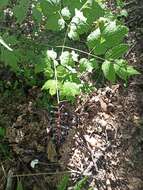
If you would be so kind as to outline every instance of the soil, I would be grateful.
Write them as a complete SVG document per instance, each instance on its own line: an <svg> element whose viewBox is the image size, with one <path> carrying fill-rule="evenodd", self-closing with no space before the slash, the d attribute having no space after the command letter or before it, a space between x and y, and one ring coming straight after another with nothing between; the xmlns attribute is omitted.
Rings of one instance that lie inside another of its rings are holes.
<svg viewBox="0 0 143 190"><path fill-rule="evenodd" d="M24 189L29 190L36 190L40 189L45 190L54 190L62 178L66 173L70 174L71 181L68 189L73 189L73 185L85 176L89 177L83 190L87 190L90 186L95 190L143 190L143 98L143 69L142 30L141 25L143 22L141 1L128 1L127 8L129 15L126 22L130 29L130 33L128 39L129 44L133 44L126 56L130 64L135 66L141 73L141 75L129 80L128 87L123 87L123 84L111 85L101 88L87 96L81 95L74 106L67 102L63 102L57 107L52 108L50 112L46 109L39 108L36 104L35 93L40 95L40 90L34 88L29 90L25 96L21 90L6 90L0 93L0 126L6 127L6 139L1 140L1 144L5 144L7 148L5 152L1 153L1 160L0 179L1 179L0 190L9 190L9 183L11 187L10 190L13 190L18 180L22 182ZM7 174L12 173L13 178Z"/></svg>

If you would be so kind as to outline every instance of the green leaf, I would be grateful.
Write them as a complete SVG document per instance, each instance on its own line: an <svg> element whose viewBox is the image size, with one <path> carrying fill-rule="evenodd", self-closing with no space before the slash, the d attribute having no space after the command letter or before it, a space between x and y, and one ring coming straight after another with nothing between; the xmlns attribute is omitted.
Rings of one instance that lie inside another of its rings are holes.
<svg viewBox="0 0 143 190"><path fill-rule="evenodd" d="M71 53L67 51L66 51L62 52L62 53L60 57L60 61L61 65L68 66L75 66L75 64Z"/></svg>
<svg viewBox="0 0 143 190"><path fill-rule="evenodd" d="M100 42L101 34L100 28L97 28L95 31L91 32L87 38L87 42L89 47L92 48L94 48L96 43L99 43Z"/></svg>
<svg viewBox="0 0 143 190"><path fill-rule="evenodd" d="M44 70L44 73L45 77L49 78L48 79L53 77L54 76L54 72L52 68L49 66L50 67L46 67Z"/></svg>
<svg viewBox="0 0 143 190"><path fill-rule="evenodd" d="M65 23L65 20L63 18L61 18L58 20L59 30L61 30L65 28L66 21Z"/></svg>
<svg viewBox="0 0 143 190"><path fill-rule="evenodd" d="M60 16L58 13L56 13L48 17L46 24L46 29L52 30L55 31L59 30L61 28L60 25L59 21L61 17Z"/></svg>
<svg viewBox="0 0 143 190"><path fill-rule="evenodd" d="M62 52L62 53L60 57L60 61L61 65L63 65L68 71L72 73L76 73L77 72L75 68L74 69L75 65L75 62L73 61L78 61L78 54L76 54L73 50L71 53L67 51L66 51Z"/></svg>
<svg viewBox="0 0 143 190"><path fill-rule="evenodd" d="M10 154L9 156L9 148L8 144L4 143L0 143L0 153L1 153L6 157L4 158L9 158Z"/></svg>
<svg viewBox="0 0 143 190"><path fill-rule="evenodd" d="M19 71L18 61L19 61L17 56L16 56L15 52L8 51L6 50L2 50L2 52L1 56L2 60L5 64L10 66L15 72Z"/></svg>
<svg viewBox="0 0 143 190"><path fill-rule="evenodd" d="M73 16L75 12L75 8L80 9L81 9L81 8L84 4L84 2L85 4L87 0L79 0L81 1L77 0L71 0L73 1L67 0L63 0L62 3L63 1L63 6L66 7L68 7L72 15Z"/></svg>
<svg viewBox="0 0 143 190"><path fill-rule="evenodd" d="M82 190L86 183L88 179L88 177L85 177L82 179L75 185L74 190Z"/></svg>
<svg viewBox="0 0 143 190"><path fill-rule="evenodd" d="M122 79L126 81L128 77L127 70L127 62L125 60L121 59L122 60L115 60L114 68L117 75Z"/></svg>
<svg viewBox="0 0 143 190"><path fill-rule="evenodd" d="M57 190L66 190L66 189L68 185L69 179L69 175L64 175L62 179L58 185Z"/></svg>
<svg viewBox="0 0 143 190"><path fill-rule="evenodd" d="M10 0L0 0L0 9L3 8L8 5L9 1Z"/></svg>
<svg viewBox="0 0 143 190"><path fill-rule="evenodd" d="M6 129L4 127L0 127L0 137L2 137L3 138L6 134Z"/></svg>
<svg viewBox="0 0 143 190"><path fill-rule="evenodd" d="M75 96L80 94L80 85L77 84L73 82L65 82L62 87L61 90L61 95L64 97L75 97Z"/></svg>
<svg viewBox="0 0 143 190"><path fill-rule="evenodd" d="M118 60L115 60L116 63L114 64L114 68L117 75L122 79L126 81L128 78L129 77L131 76L141 74L131 66L129 66L127 65L127 61L122 59Z"/></svg>
<svg viewBox="0 0 143 190"><path fill-rule="evenodd" d="M17 186L16 190L23 190L23 187L21 181L18 180L17 182Z"/></svg>
<svg viewBox="0 0 143 190"><path fill-rule="evenodd" d="M17 37L13 35L6 33L3 35L3 40L4 38L7 45L9 44L14 45L16 45L18 42ZM11 51L11 48L10 49Z"/></svg>
<svg viewBox="0 0 143 190"><path fill-rule="evenodd" d="M108 79L110 81L115 82L116 76L115 77L115 72L113 63L109 62L110 61L105 61L102 65L102 70L106 79Z"/></svg>
<svg viewBox="0 0 143 190"><path fill-rule="evenodd" d="M131 66L127 66L127 72L129 77L133 75L139 75L141 73L139 72Z"/></svg>
<svg viewBox="0 0 143 190"><path fill-rule="evenodd" d="M100 28L97 28L95 31L91 32L87 38L87 43L88 47L92 50L90 51L93 52L97 55L100 55L105 53L107 49L105 42L105 40L102 36L101 33Z"/></svg>
<svg viewBox="0 0 143 190"><path fill-rule="evenodd" d="M46 66L44 62L40 63L39 63L35 65L35 73L37 74L45 71Z"/></svg>
<svg viewBox="0 0 143 190"><path fill-rule="evenodd" d="M89 25L90 25L99 18L104 16L105 12L104 9L106 9L102 7L103 3L102 4L98 2L100 1L97 0L92 0L88 1L88 2L83 10L84 14L87 19L88 26Z"/></svg>
<svg viewBox="0 0 143 190"><path fill-rule="evenodd" d="M59 89L59 83L57 88L57 81L55 80L49 80L47 81L46 81L42 88L42 90L49 90L50 95L52 96L56 94L57 90L58 87Z"/></svg>
<svg viewBox="0 0 143 190"><path fill-rule="evenodd" d="M13 10L14 15L16 18L18 23L22 23L26 17L28 10L30 1L28 0L21 0L19 4L14 7Z"/></svg>
<svg viewBox="0 0 143 190"><path fill-rule="evenodd" d="M84 33L88 30L88 26L86 20L87 22L87 19L84 15L82 11L75 8L75 15L72 19L70 23L70 29L68 34L69 38L74 39L72 40L77 40L79 37L79 35Z"/></svg>
<svg viewBox="0 0 143 190"><path fill-rule="evenodd" d="M119 43L121 43L125 37L128 32L128 28L127 27L122 25L118 25L116 21L112 21L108 23L105 27L102 34L106 41L106 46L110 48L111 47L116 46L114 45L119 45Z"/></svg>
<svg viewBox="0 0 143 190"><path fill-rule="evenodd" d="M71 18L71 14L68 7L64 7L61 11L62 18L63 17L65 20L69 20Z"/></svg>
<svg viewBox="0 0 143 190"><path fill-rule="evenodd" d="M52 61L50 60L48 60L42 59L40 62L35 65L35 70L34 70L36 74L41 73L43 72L46 77L49 78L53 77L54 73L54 72L51 66Z"/></svg>
<svg viewBox="0 0 143 190"><path fill-rule="evenodd" d="M128 32L128 28L122 25L117 25L116 21L108 21L108 23L105 22L103 27L102 25L101 29L100 26L94 31L90 33L88 37L87 38L87 44L90 49L97 55L101 55L105 54L105 52L109 49L118 45L121 43Z"/></svg>
<svg viewBox="0 0 143 190"><path fill-rule="evenodd" d="M46 20L46 28L49 30L56 31L61 30L65 27L65 23L64 19L60 16L59 12L61 8L61 0L41 0L40 2L40 6L42 10L42 11L47 19Z"/></svg>
<svg viewBox="0 0 143 190"><path fill-rule="evenodd" d="M128 11L126 9L122 9L120 12L120 16L124 17L128 17Z"/></svg>
<svg viewBox="0 0 143 190"><path fill-rule="evenodd" d="M70 30L68 34L68 37L73 40L79 40L79 34L77 33L77 29L76 25L72 24L74 25L70 25Z"/></svg>
<svg viewBox="0 0 143 190"><path fill-rule="evenodd" d="M58 66L57 66L56 70L57 68L57 75L59 79L65 79L65 77L70 73L68 71L64 66L60 65Z"/></svg>
<svg viewBox="0 0 143 190"><path fill-rule="evenodd" d="M34 7L32 11L32 14L35 21L39 23L42 21L42 14L40 10L36 7Z"/></svg>
<svg viewBox="0 0 143 190"><path fill-rule="evenodd" d="M22 7L18 5L16 6L15 6L13 10L14 12L14 14L16 18L18 23L22 23L25 18L27 13L25 7Z"/></svg>
<svg viewBox="0 0 143 190"><path fill-rule="evenodd" d="M13 51L4 41L0 36L0 44L1 44L10 51Z"/></svg>
<svg viewBox="0 0 143 190"><path fill-rule="evenodd" d="M56 13L58 13L59 9L60 11L60 6L61 0L40 0L40 7L42 8L42 12L43 12L45 16L51 16Z"/></svg>
<svg viewBox="0 0 143 190"><path fill-rule="evenodd" d="M126 44L119 44L119 45L114 47L108 51L107 52L105 55L105 58L108 59L118 59L122 57L128 50L129 46Z"/></svg>
<svg viewBox="0 0 143 190"><path fill-rule="evenodd" d="M89 60L85 58L81 58L83 59L80 59L79 64L80 62L79 70L80 68L80 72L86 72L84 71L88 72L92 72L94 68L95 70L98 69L98 64L96 60L95 59L91 59Z"/></svg>
<svg viewBox="0 0 143 190"><path fill-rule="evenodd" d="M49 60L55 60L57 57L57 53L53 50L47 50L47 56Z"/></svg>

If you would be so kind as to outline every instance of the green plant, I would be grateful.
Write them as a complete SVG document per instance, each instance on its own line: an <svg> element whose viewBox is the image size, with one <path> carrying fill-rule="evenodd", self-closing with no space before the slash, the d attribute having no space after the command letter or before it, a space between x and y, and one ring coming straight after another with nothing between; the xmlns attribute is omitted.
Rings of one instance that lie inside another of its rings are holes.
<svg viewBox="0 0 143 190"><path fill-rule="evenodd" d="M17 185L16 190L23 190L23 186L20 180L18 178L17 181Z"/></svg>
<svg viewBox="0 0 143 190"><path fill-rule="evenodd" d="M88 177L85 177L78 182L76 184L74 188L74 190L82 190L84 187L88 179Z"/></svg>
<svg viewBox="0 0 143 190"><path fill-rule="evenodd" d="M4 41L1 37L0 35L0 44L1 44L10 51L13 51Z"/></svg>
<svg viewBox="0 0 143 190"><path fill-rule="evenodd" d="M1 47L0 60L4 63L6 67L9 67L29 85L32 86L37 85L42 87L42 89L48 91L51 96L57 95L58 102L62 99L72 100L83 91L84 92L88 92L94 88L94 83L91 82L91 74L97 79L102 76L106 79L114 83L120 78L127 81L130 76L140 74L133 67L129 66L123 56L128 50L128 46L124 41L124 40L128 33L128 28L121 23L106 7L102 0L76 0L72 1L66 0L36 0L38 1L23 0L17 1L13 4L11 0L0 1L0 8L2 12L0 15L0 20L4 19L7 25L3 25L0 34L5 41L0 41L3 47ZM61 35L52 44L50 41L58 35ZM118 1L118 6L122 6L120 1ZM13 51L9 51L9 44ZM79 43L82 43L79 49Z"/></svg>
<svg viewBox="0 0 143 190"><path fill-rule="evenodd" d="M57 190L66 190L68 185L69 179L69 175L64 175L62 178L62 179L58 185L57 188Z"/></svg>
<svg viewBox="0 0 143 190"><path fill-rule="evenodd" d="M68 186L69 179L69 175L64 175L60 183L58 184L57 189L58 190L66 190ZM77 182L73 188L75 190L82 190L85 186L88 179L88 177L83 177L82 179ZM90 188L91 190L93 189L91 188Z"/></svg>
<svg viewBox="0 0 143 190"><path fill-rule="evenodd" d="M9 156L9 148L7 143L3 141L6 135L6 129L4 127L0 127L0 142L1 140L0 147L0 152L1 158L4 156L6 158L10 157Z"/></svg>

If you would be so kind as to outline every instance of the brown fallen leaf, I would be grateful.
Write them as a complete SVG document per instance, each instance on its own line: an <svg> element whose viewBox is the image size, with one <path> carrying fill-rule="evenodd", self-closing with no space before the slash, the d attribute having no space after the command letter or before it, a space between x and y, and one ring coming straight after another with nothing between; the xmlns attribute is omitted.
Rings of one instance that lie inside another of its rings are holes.
<svg viewBox="0 0 143 190"><path fill-rule="evenodd" d="M101 148L102 141L98 136L97 134L95 137L91 137L88 135L84 135L85 140L93 147L99 148L100 146Z"/></svg>
<svg viewBox="0 0 143 190"><path fill-rule="evenodd" d="M112 190L111 185L111 183L109 179L107 179L106 182L107 190Z"/></svg>
<svg viewBox="0 0 143 190"><path fill-rule="evenodd" d="M57 160L57 155L56 148L52 141L53 140L49 140L47 147L47 155L48 159L52 162L56 162Z"/></svg>
<svg viewBox="0 0 143 190"><path fill-rule="evenodd" d="M103 112L107 112L107 104L104 102L102 98L100 100L100 105Z"/></svg>

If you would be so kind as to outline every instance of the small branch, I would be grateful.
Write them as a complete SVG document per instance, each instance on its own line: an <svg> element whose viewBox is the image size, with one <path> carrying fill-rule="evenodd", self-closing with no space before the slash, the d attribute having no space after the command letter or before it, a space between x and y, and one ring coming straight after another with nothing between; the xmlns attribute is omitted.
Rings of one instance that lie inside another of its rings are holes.
<svg viewBox="0 0 143 190"><path fill-rule="evenodd" d="M68 46L64 46L65 49L75 50L75 51L85 54L89 56L89 55L96 58L97 59L99 59L101 61L105 61L105 59L90 53L84 51L79 49L73 48ZM58 48L63 48L63 46L55 46Z"/></svg>
<svg viewBox="0 0 143 190"><path fill-rule="evenodd" d="M73 173L77 173L77 171L65 171L61 172L57 172L53 173L55 172L40 173L35 173L23 174L19 174L9 176L12 178L19 177L25 177L36 176L49 175L57 175L64 174Z"/></svg>

